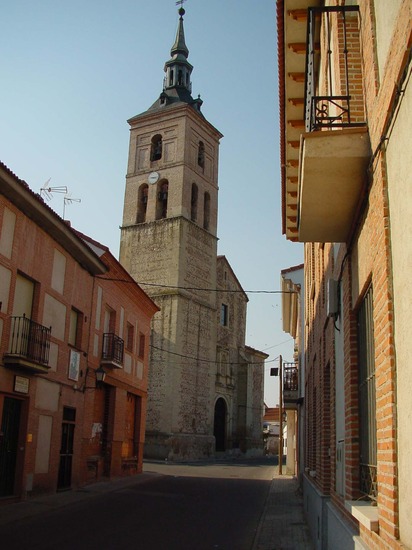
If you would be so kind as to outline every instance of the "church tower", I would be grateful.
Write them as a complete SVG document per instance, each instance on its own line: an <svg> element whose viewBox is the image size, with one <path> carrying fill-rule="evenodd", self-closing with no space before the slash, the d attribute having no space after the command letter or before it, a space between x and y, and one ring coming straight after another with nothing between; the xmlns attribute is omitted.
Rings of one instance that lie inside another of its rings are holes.
<svg viewBox="0 0 412 550"><path fill-rule="evenodd" d="M192 66L188 60L189 51L185 42L183 19L186 10L180 8L176 38L171 50L171 58L165 64L165 75L162 93L148 110L130 119L130 142L120 249L120 261L160 308L153 321L151 346L145 452L148 457L173 459L198 458L211 455L214 451L213 423L216 368L217 309L216 288L218 181L218 148L222 135L202 114L200 97L193 99L191 89Z"/></svg>

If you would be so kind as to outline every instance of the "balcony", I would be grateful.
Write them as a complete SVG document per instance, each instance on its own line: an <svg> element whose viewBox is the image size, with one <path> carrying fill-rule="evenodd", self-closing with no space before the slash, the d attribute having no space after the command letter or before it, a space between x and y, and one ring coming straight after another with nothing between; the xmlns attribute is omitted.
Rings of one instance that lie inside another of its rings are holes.
<svg viewBox="0 0 412 550"><path fill-rule="evenodd" d="M123 368L124 352L124 340L112 333L103 333L103 343L102 350L101 365L103 365L115 368Z"/></svg>
<svg viewBox="0 0 412 550"><path fill-rule="evenodd" d="M305 130L300 139L298 186L298 240L302 242L346 242L350 234L366 178L367 168L370 157L370 142L365 120L362 83L361 59L359 39L358 6L308 8L305 95ZM319 88L325 93L319 95Z"/></svg>
<svg viewBox="0 0 412 550"><path fill-rule="evenodd" d="M9 351L4 354L3 360L6 367L17 368L35 373L47 373L49 369L48 365L50 344L51 329L43 326L24 316L20 317L11 317L10 336L10 340Z"/></svg>
<svg viewBox="0 0 412 550"><path fill-rule="evenodd" d="M366 181L367 169L370 157L370 146L369 137L366 129L350 129L327 132L314 132L301 136L300 155L299 188L299 242L346 242L349 236L359 203L363 188Z"/></svg>
<svg viewBox="0 0 412 550"><path fill-rule="evenodd" d="M294 363L284 363L283 368L283 401L285 409L293 409L297 407L299 397L298 376L298 369Z"/></svg>

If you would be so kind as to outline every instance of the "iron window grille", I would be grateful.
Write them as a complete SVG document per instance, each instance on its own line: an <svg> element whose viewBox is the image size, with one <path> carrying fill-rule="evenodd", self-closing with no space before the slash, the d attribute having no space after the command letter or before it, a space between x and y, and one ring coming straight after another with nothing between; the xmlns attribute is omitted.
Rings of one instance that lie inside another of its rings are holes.
<svg viewBox="0 0 412 550"><path fill-rule="evenodd" d="M376 502L378 494L377 473L377 443L376 410L375 363L373 319L373 298L372 287L367 292L358 313L358 349L359 371L359 416L360 442L359 446L360 454L360 490L363 495Z"/></svg>

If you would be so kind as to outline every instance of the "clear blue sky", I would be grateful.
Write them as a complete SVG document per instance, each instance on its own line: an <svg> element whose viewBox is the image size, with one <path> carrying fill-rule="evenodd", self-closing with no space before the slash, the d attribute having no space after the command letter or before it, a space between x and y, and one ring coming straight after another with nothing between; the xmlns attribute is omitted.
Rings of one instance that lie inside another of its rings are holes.
<svg viewBox="0 0 412 550"><path fill-rule="evenodd" d="M51 178L50 186L67 186L73 198L82 200L65 206L65 217L76 228L109 247L114 255L118 255L129 138L127 119L146 110L157 98L162 90L164 62L169 59L178 21L175 0L26 0L3 0L0 7L2 30L0 34L0 159L36 192ZM220 147L218 252L226 256L245 290L280 290L280 270L303 262L302 245L288 243L281 232L278 95L275 0L207 0L186 0L185 35L192 66L193 97L200 95L204 102L202 110L207 119L224 134ZM292 359L293 340L281 330L281 294L249 294L246 344L271 354L264 370L267 376L280 353L286 361ZM265 401L272 406L279 402L276 379L266 377ZM49 205L63 215L63 195L55 194Z"/></svg>

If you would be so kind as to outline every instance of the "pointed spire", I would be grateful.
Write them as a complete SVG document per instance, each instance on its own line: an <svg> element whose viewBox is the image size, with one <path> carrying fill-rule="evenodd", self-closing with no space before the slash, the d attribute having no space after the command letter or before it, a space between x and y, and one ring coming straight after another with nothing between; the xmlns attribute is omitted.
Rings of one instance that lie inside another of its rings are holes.
<svg viewBox="0 0 412 550"><path fill-rule="evenodd" d="M183 15L185 14L185 10L181 7L178 12L180 16L179 21L175 42L172 47L170 52L172 57L181 54L186 58L188 57L189 51L186 45L185 40L184 30L183 23Z"/></svg>
<svg viewBox="0 0 412 550"><path fill-rule="evenodd" d="M187 103L193 106L199 113L202 104L202 100L193 98L191 94L192 90L191 75L193 67L188 60L189 50L186 45L185 39L183 19L185 12L182 6L178 11L179 15L179 20L175 40L170 50L171 58L165 63L164 70L166 74L164 81L163 90L158 100L152 105L151 109L161 108L172 103L181 102ZM183 4L180 0L177 4Z"/></svg>
<svg viewBox="0 0 412 550"><path fill-rule="evenodd" d="M185 10L181 7L179 10L180 17L175 41L171 49L171 59L165 63L165 70L166 74L164 90L179 89L185 90L191 95L191 85L190 78L193 68L187 59L189 52L185 42L183 22L183 15L185 14Z"/></svg>

